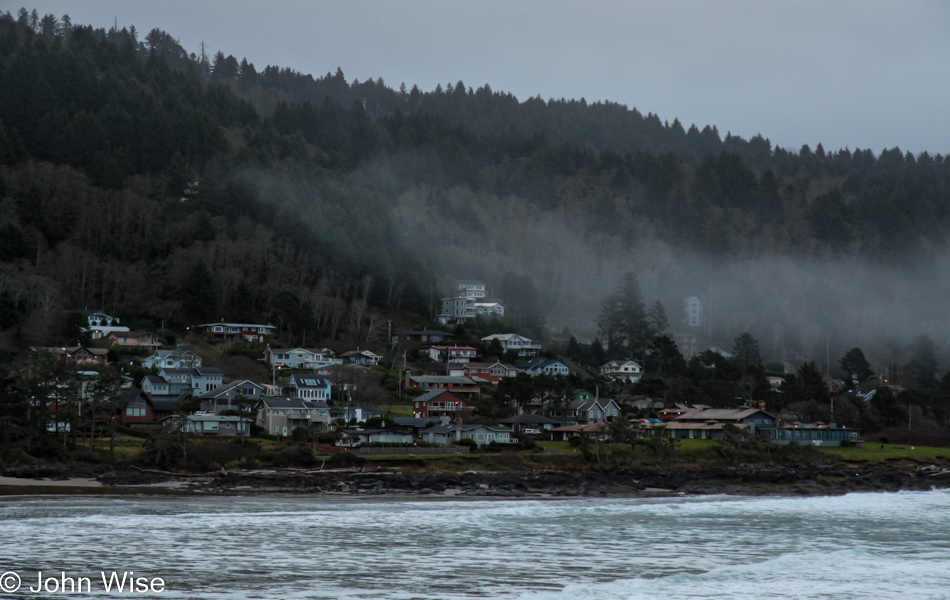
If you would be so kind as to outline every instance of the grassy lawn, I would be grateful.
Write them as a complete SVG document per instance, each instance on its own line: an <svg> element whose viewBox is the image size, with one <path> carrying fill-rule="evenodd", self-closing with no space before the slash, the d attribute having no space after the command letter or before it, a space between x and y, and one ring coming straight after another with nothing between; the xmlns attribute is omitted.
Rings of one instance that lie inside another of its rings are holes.
<svg viewBox="0 0 950 600"><path fill-rule="evenodd" d="M817 447L818 450L838 456L845 460L854 461L881 462L891 459L911 459L921 461L931 461L937 458L950 459L950 448L915 446L906 445L884 444L883 451L880 444L869 443L862 447Z"/></svg>
<svg viewBox="0 0 950 600"><path fill-rule="evenodd" d="M707 439L694 439L682 438L678 440L676 447L681 450L688 451L697 450L701 450L716 444L717 442Z"/></svg>
<svg viewBox="0 0 950 600"><path fill-rule="evenodd" d="M395 405L388 407L387 416L394 417L414 417L413 406L409 405Z"/></svg>
<svg viewBox="0 0 950 600"><path fill-rule="evenodd" d="M569 444L571 443L564 441L538 441L537 445L547 450L556 450L570 452L574 451L574 447Z"/></svg>

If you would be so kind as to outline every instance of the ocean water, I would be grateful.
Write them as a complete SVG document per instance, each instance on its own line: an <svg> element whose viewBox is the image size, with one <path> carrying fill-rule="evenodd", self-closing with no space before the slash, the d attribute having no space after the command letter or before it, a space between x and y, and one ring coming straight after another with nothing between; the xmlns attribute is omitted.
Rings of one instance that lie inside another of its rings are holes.
<svg viewBox="0 0 950 600"><path fill-rule="evenodd" d="M311 496L219 497L6 497L0 502L0 587L13 584L15 572L22 584L15 598L109 597L99 574L134 572L133 577L162 578L166 588L160 593L135 593L135 597L237 599L459 599L463 598L632 600L644 598L683 599L950 599L950 490L799 498L682 497L655 499L485 500L327 497ZM88 577L91 584L79 594L41 588L36 594L38 572L60 585L63 577Z"/></svg>

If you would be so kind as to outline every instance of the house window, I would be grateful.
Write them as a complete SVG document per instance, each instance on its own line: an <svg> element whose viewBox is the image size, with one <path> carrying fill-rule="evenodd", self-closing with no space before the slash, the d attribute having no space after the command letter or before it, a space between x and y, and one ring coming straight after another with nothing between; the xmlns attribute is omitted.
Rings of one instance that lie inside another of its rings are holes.
<svg viewBox="0 0 950 600"><path fill-rule="evenodd" d="M146 416L146 402L143 398L139 397L132 401L127 405L126 414L127 416L142 417Z"/></svg>

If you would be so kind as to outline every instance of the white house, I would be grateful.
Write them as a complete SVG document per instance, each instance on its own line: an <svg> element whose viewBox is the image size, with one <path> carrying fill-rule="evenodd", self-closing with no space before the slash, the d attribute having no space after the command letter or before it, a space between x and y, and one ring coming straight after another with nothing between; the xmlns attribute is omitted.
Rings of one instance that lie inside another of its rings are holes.
<svg viewBox="0 0 950 600"><path fill-rule="evenodd" d="M478 299L486 297L486 288L485 284L479 281L464 280L457 283L457 292L458 296L474 299Z"/></svg>
<svg viewBox="0 0 950 600"><path fill-rule="evenodd" d="M343 364L343 359L328 357L329 350L323 349L294 348L290 349L273 349L269 348L265 349L264 359L271 368L312 369L319 369L328 367L335 364Z"/></svg>
<svg viewBox="0 0 950 600"><path fill-rule="evenodd" d="M294 391L296 397L307 400L324 401L330 398L331 388L331 383L329 379L322 376L306 374L293 374L290 379L290 384Z"/></svg>
<svg viewBox="0 0 950 600"><path fill-rule="evenodd" d="M640 380L642 373L642 367L637 361L626 359L628 360L611 360L600 367L601 373L612 380L628 383L635 383Z"/></svg>
<svg viewBox="0 0 950 600"><path fill-rule="evenodd" d="M505 352L512 350L516 350L519 357L532 357L537 355L541 348L540 342L535 341L520 335L512 333L506 334L494 334L481 338L483 342L489 343L493 340L498 340L501 344Z"/></svg>
<svg viewBox="0 0 950 600"><path fill-rule="evenodd" d="M504 427L474 424L466 425L457 422L428 428L421 432L423 441L440 445L449 445L462 439L472 439L480 446L488 444L493 441L499 444L511 443L515 441L511 436L511 430Z"/></svg>
<svg viewBox="0 0 950 600"><path fill-rule="evenodd" d="M440 324L446 324L452 322L459 323L476 316L474 299L462 296L446 298L442 298L442 309L437 318Z"/></svg>
<svg viewBox="0 0 950 600"><path fill-rule="evenodd" d="M475 302L474 305L475 311L477 315L495 315L500 317L504 316L505 310L503 305L497 302Z"/></svg>
<svg viewBox="0 0 950 600"><path fill-rule="evenodd" d="M159 369L163 368L184 369L189 369L202 366L202 358L192 351L183 347L179 347L174 350L158 350L154 353L141 361L142 367Z"/></svg>
<svg viewBox="0 0 950 600"><path fill-rule="evenodd" d="M431 359L435 362L466 363L479 356L477 348L466 346L432 346L427 349L427 353Z"/></svg>

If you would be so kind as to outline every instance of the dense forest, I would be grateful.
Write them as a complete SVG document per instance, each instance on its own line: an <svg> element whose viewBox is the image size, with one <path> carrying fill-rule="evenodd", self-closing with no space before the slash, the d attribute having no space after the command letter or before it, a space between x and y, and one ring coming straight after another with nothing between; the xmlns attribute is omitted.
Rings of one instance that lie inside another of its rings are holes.
<svg viewBox="0 0 950 600"><path fill-rule="evenodd" d="M776 148L766 137L722 136L714 125L686 127L615 103L516 97L485 85L475 89L460 81L430 91L373 80L348 82L339 68L317 77L226 55L189 54L168 32L93 28L24 10L0 18L0 324L4 348L67 342L70 330L61 316L70 309L98 307L150 329L162 321L172 328L210 319L272 321L288 345L343 338L368 344L382 340L386 321L416 326L430 320L455 278L481 278L508 307L510 322L530 333L592 340L598 333L598 309L626 272L635 273L648 306L660 301L674 330L680 328L683 296L702 296L707 314L703 337L724 345L746 330L763 340L763 354L770 360L816 360L827 369L846 349L860 345L878 365L907 362L910 340L927 331L946 354L950 324L940 301L950 291L944 277L950 230L950 158L883 149Z"/></svg>

